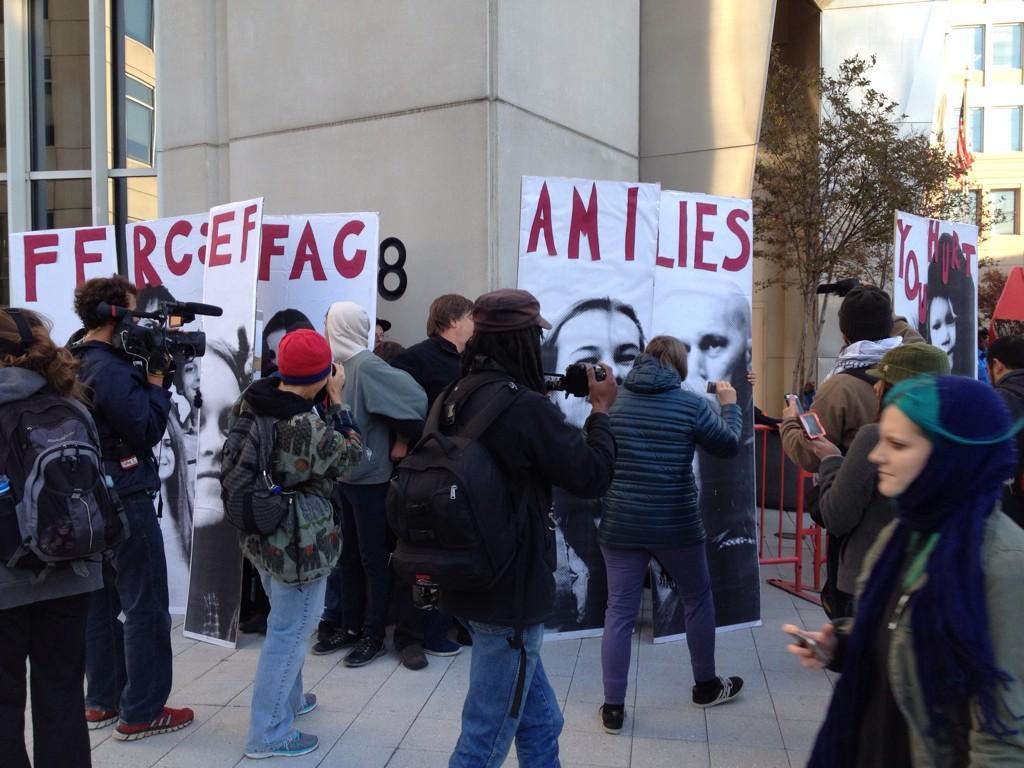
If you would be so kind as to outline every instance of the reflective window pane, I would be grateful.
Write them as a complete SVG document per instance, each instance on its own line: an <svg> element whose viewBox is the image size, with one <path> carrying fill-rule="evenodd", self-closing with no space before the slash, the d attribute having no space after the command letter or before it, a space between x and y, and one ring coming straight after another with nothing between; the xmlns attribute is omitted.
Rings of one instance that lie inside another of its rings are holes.
<svg viewBox="0 0 1024 768"><path fill-rule="evenodd" d="M50 181L32 181L32 229L37 230L87 226L92 223L91 212L91 192L89 179L70 179Z"/></svg>
<svg viewBox="0 0 1024 768"><path fill-rule="evenodd" d="M140 163L151 166L153 162L154 113L153 108L153 90L134 78L126 77L125 124L126 151L127 157Z"/></svg>
<svg viewBox="0 0 1024 768"><path fill-rule="evenodd" d="M1021 68L1021 24L1009 24L1007 25L993 25L992 30L992 53L993 67Z"/></svg>
<svg viewBox="0 0 1024 768"><path fill-rule="evenodd" d="M90 164L89 7L89 0L29 0L29 10L31 167L33 171L89 169Z"/></svg>
<svg viewBox="0 0 1024 768"><path fill-rule="evenodd" d="M152 0L123 0L124 8L124 25L125 35L150 48L153 48L153 5Z"/></svg>
<svg viewBox="0 0 1024 768"><path fill-rule="evenodd" d="M977 153L984 152L984 110L981 108L969 108L968 111L966 131L969 143L972 152Z"/></svg>
<svg viewBox="0 0 1024 768"><path fill-rule="evenodd" d="M5 104L6 92L6 81L5 66L3 12L2 3L0 3L0 172L5 172L7 167L6 124L6 108ZM6 212L6 196L3 205Z"/></svg>
<svg viewBox="0 0 1024 768"><path fill-rule="evenodd" d="M8 229L7 184L0 181L0 304L9 305L10 296L9 291L9 270Z"/></svg>
<svg viewBox="0 0 1024 768"><path fill-rule="evenodd" d="M989 110L989 128L988 133L989 143L988 152L1012 152L1021 151L1021 106L993 108Z"/></svg>
<svg viewBox="0 0 1024 768"><path fill-rule="evenodd" d="M1012 235L1017 233L1016 221L1017 217L1018 190L991 190L988 196L993 215L997 211L1001 213L1001 220L993 223L991 229L992 235Z"/></svg>
<svg viewBox="0 0 1024 768"><path fill-rule="evenodd" d="M969 27L956 27L953 31L953 43L958 70L966 67L971 70L978 71L984 70L984 26L971 26Z"/></svg>

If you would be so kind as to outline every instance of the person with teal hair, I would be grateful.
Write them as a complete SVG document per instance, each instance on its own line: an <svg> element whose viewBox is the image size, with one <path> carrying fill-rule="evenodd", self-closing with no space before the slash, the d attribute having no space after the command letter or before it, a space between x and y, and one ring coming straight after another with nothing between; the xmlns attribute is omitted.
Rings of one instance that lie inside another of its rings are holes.
<svg viewBox="0 0 1024 768"><path fill-rule="evenodd" d="M808 764L836 768L871 766L987 766L1024 764L1024 644L1018 640L1024 621L1024 533L999 508L1003 485L1015 473L1017 449L1013 438L1024 422L1012 423L1005 405L990 387L960 376L925 376L905 380L888 392L879 425L880 440L868 457L878 468L878 491L894 500L897 517L881 534L869 553L860 576L855 618L824 626L810 635L817 641L830 669L842 672ZM808 667L823 666L814 653L800 645L787 646Z"/></svg>

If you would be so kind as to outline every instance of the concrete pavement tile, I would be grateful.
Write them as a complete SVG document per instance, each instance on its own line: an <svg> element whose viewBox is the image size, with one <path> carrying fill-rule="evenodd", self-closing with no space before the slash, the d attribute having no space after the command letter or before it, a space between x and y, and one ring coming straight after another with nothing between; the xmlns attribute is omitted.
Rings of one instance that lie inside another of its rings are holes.
<svg viewBox="0 0 1024 768"><path fill-rule="evenodd" d="M405 737L410 727L416 718L415 714L386 713L363 710L353 721L342 737L341 744L382 746L391 747L397 747Z"/></svg>
<svg viewBox="0 0 1024 768"><path fill-rule="evenodd" d="M753 651L755 648L753 637L750 629L743 629L734 631L721 633L716 635L716 649L729 650L748 650Z"/></svg>
<svg viewBox="0 0 1024 768"><path fill-rule="evenodd" d="M715 707L715 711L721 711L734 716L768 718L776 718L776 712L773 700L766 690L747 687L745 678L744 687L740 694L730 702Z"/></svg>
<svg viewBox="0 0 1024 768"><path fill-rule="evenodd" d="M447 768L451 752L414 749L399 748L387 764L387 768Z"/></svg>
<svg viewBox="0 0 1024 768"><path fill-rule="evenodd" d="M691 768L709 768L709 752L707 743L673 740L642 738L633 738L631 765L635 768Z"/></svg>
<svg viewBox="0 0 1024 768"><path fill-rule="evenodd" d="M571 686L569 686L567 700L575 701L592 702L599 704L604 702L604 693L603 682L599 674L589 673L591 674L576 674L571 679ZM634 693L637 688L635 677L631 677L626 691L626 701L632 701ZM552 686L561 700L560 688L555 686L555 679L550 677Z"/></svg>
<svg viewBox="0 0 1024 768"><path fill-rule="evenodd" d="M780 632L780 646L776 649L763 649L758 652L758 656L763 669L768 670L786 672L800 668L799 662L795 656L784 648L788 643L787 637Z"/></svg>
<svg viewBox="0 0 1024 768"><path fill-rule="evenodd" d="M183 651L179 656L175 658L175 662L182 661L186 662L211 660L216 661L221 661L235 654L236 649L223 647L204 642L195 641L191 646Z"/></svg>
<svg viewBox="0 0 1024 768"><path fill-rule="evenodd" d="M97 768L141 768L156 765L169 754L173 754L176 748L209 725L209 721L218 715L218 708L209 706L194 706L195 721L189 726L182 730L129 742L123 742L108 738L92 750L92 764ZM213 767L214 762L205 764Z"/></svg>
<svg viewBox="0 0 1024 768"><path fill-rule="evenodd" d="M335 668L310 690L317 695L320 706L340 711L356 713L360 712L374 696L381 685L372 681L353 681L343 668Z"/></svg>
<svg viewBox="0 0 1024 768"><path fill-rule="evenodd" d="M630 757L630 740L628 736L569 730L562 731L559 741L560 758L568 762L581 762L611 768L628 768Z"/></svg>
<svg viewBox="0 0 1024 768"><path fill-rule="evenodd" d="M571 686L575 680L575 676L563 675L548 675L549 682L556 696L560 702L566 702ZM603 703L603 691L600 697ZM468 680L466 689L468 691ZM463 698L466 696L464 691Z"/></svg>
<svg viewBox="0 0 1024 768"><path fill-rule="evenodd" d="M811 751L809 748L805 750L787 750L790 762L791 768L804 768L810 760L811 755Z"/></svg>
<svg viewBox="0 0 1024 768"><path fill-rule="evenodd" d="M394 747L369 745L365 744L348 744L338 741L320 763L320 768L384 768L396 751Z"/></svg>
<svg viewBox="0 0 1024 768"><path fill-rule="evenodd" d="M785 750L778 750L744 747L711 745L710 749L711 761L711 768L790 768L789 758Z"/></svg>
<svg viewBox="0 0 1024 768"><path fill-rule="evenodd" d="M780 720L796 720L811 721L819 724L824 720L832 695L796 695L781 693L772 694L776 713Z"/></svg>
<svg viewBox="0 0 1024 768"><path fill-rule="evenodd" d="M574 731L597 733L604 733L598 712L599 704L592 702L569 700L566 704L563 714L565 722L564 729ZM625 707L626 715L623 733L627 739L632 728L633 707L628 705Z"/></svg>
<svg viewBox="0 0 1024 768"><path fill-rule="evenodd" d="M212 659L185 662L176 657L173 662L171 694L173 694L203 676L220 662Z"/></svg>
<svg viewBox="0 0 1024 768"><path fill-rule="evenodd" d="M436 751L451 753L457 743L460 731L460 725L458 721L421 716L414 722L400 745L401 749Z"/></svg>
<svg viewBox="0 0 1024 768"><path fill-rule="evenodd" d="M753 717L728 714L725 707L717 707L706 711L708 724L708 739L710 744L725 746L746 746L770 749L783 749L783 744L778 723L774 717Z"/></svg>
<svg viewBox="0 0 1024 768"><path fill-rule="evenodd" d="M820 727L819 723L813 721L780 719L779 724L783 737L784 745L787 750L809 750L813 745Z"/></svg>
<svg viewBox="0 0 1024 768"><path fill-rule="evenodd" d="M181 688L171 697L174 702L170 706L214 705L225 706L255 680L255 664L248 662L238 662L227 660L219 663L204 674Z"/></svg>
<svg viewBox="0 0 1024 768"><path fill-rule="evenodd" d="M707 724L704 710L687 705L679 708L655 707L636 707L633 716L633 737L666 740L681 740L707 743Z"/></svg>
<svg viewBox="0 0 1024 768"><path fill-rule="evenodd" d="M831 693L831 686L823 671L808 670L798 665L794 669L785 671L773 670L765 670L765 677L771 694L826 695Z"/></svg>

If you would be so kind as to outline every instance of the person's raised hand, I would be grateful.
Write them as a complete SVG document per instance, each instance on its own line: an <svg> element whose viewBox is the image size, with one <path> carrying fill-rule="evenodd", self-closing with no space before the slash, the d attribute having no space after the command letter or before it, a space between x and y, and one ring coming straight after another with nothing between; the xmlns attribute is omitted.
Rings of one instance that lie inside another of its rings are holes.
<svg viewBox="0 0 1024 768"><path fill-rule="evenodd" d="M800 413L797 397L792 395L786 395L786 404L782 411L783 418L796 418Z"/></svg>
<svg viewBox="0 0 1024 768"><path fill-rule="evenodd" d="M334 363L332 367L332 373L327 382L327 392L329 399L332 404L342 404L342 392L345 382L345 372L342 363Z"/></svg>
<svg viewBox="0 0 1024 768"><path fill-rule="evenodd" d="M716 384L716 395L720 404L723 405L737 404L737 395L736 391L730 383L726 381L718 381Z"/></svg>
<svg viewBox="0 0 1024 768"><path fill-rule="evenodd" d="M837 643L833 625L829 623L824 623L818 632L805 632L808 636L814 640L829 659L834 657ZM809 669L824 669L825 663L809 648L804 647L794 642L792 642L785 647L788 651L798 658L802 666ZM783 624L782 630L787 633L796 632L804 632L800 628L790 624Z"/></svg>
<svg viewBox="0 0 1024 768"><path fill-rule="evenodd" d="M605 363L599 364L605 370L605 377L601 382L596 379L594 366L587 365L587 374L589 389L589 398L594 413L607 413L617 399L618 389L613 373L613 367Z"/></svg>

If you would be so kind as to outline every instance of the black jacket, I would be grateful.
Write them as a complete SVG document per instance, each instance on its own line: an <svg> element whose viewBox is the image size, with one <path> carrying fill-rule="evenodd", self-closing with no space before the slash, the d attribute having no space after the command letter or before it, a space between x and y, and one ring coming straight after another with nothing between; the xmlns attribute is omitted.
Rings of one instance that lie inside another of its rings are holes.
<svg viewBox="0 0 1024 768"><path fill-rule="evenodd" d="M161 387L150 384L142 371L134 366L110 345L100 342L84 342L74 346L73 350L81 363L80 377L88 390L91 411L99 433L106 472L113 479L115 488L121 496L142 491L157 491L161 488L158 470L152 450L164 434L171 405L170 393ZM131 456L138 460L133 467L121 466L132 462Z"/></svg>
<svg viewBox="0 0 1024 768"><path fill-rule="evenodd" d="M527 541L506 573L491 590L484 592L444 591L441 596L441 609L462 619L512 627L516 621L515 578L520 569L519 558L525 558L526 569L524 623L528 625L544 622L553 604L555 556L553 522L551 518L551 487L558 486L579 497L600 498L611 484L616 454L615 442L607 415L592 414L583 432L567 423L558 408L542 394L528 389L492 425L481 440L508 478L510 487L521 488L527 493L530 522ZM475 415L486 402L472 396L456 413L455 431ZM493 371L470 374L467 380L480 375L495 375Z"/></svg>
<svg viewBox="0 0 1024 768"><path fill-rule="evenodd" d="M1021 485L1020 479L1024 468L1024 429L1017 434L1018 457L1017 478L1004 494L1003 505L1003 511L1020 526L1024 527L1024 489ZM1024 369L1008 371L994 387L1003 399L1014 421L1024 417Z"/></svg>
<svg viewBox="0 0 1024 768"><path fill-rule="evenodd" d="M461 356L453 344L440 336L432 336L404 350L391 361L392 366L408 372L425 391L429 408L440 393L449 385L458 379L461 373Z"/></svg>

